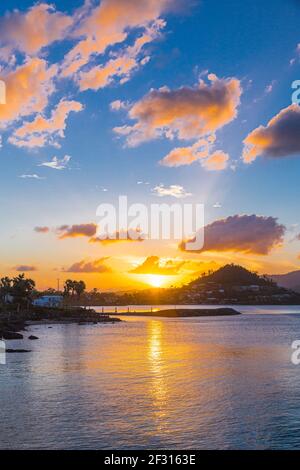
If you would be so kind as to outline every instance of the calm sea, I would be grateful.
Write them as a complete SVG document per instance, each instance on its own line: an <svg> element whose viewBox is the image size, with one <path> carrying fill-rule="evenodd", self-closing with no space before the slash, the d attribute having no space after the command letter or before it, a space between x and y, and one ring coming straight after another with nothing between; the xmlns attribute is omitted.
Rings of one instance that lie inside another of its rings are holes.
<svg viewBox="0 0 300 470"><path fill-rule="evenodd" d="M33 352L26 354L8 354L6 366L0 365L0 448L27 449L219 449L289 449L300 448L300 367L291 363L291 343L300 337L300 307L238 307L245 313L238 317L171 319L128 317L121 324L107 325L70 325L32 326L26 335L36 334L40 341L10 341L9 347L31 348Z"/></svg>

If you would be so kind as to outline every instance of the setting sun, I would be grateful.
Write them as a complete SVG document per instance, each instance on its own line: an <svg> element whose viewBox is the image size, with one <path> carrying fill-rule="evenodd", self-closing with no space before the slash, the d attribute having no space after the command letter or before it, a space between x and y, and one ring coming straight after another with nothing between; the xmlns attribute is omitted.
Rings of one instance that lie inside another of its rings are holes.
<svg viewBox="0 0 300 470"><path fill-rule="evenodd" d="M167 280L166 281L166 276L162 275L146 275L146 282L150 285L158 288L164 286Z"/></svg>

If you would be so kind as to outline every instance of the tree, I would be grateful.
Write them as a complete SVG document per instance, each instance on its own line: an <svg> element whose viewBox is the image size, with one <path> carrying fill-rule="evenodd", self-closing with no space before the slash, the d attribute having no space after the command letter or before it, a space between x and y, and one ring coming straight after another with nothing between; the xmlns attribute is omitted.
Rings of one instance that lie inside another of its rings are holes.
<svg viewBox="0 0 300 470"><path fill-rule="evenodd" d="M76 293L78 297L78 299L79 299L86 289L86 285L83 280L78 281L69 279L67 279L64 285L64 295L68 297L69 296L74 297Z"/></svg>
<svg viewBox="0 0 300 470"><path fill-rule="evenodd" d="M12 279L11 279L7 277L3 277L0 281L0 297L3 302L4 300L6 295L10 294L11 293L12 285Z"/></svg>
<svg viewBox="0 0 300 470"><path fill-rule="evenodd" d="M74 283L75 281L69 279L65 281L64 288L64 295L68 297L69 295L73 296L74 294L75 288L74 290L75 285Z"/></svg>
<svg viewBox="0 0 300 470"><path fill-rule="evenodd" d="M78 297L79 300L81 296L84 292L86 288L86 284L82 280L80 281L74 281L74 289Z"/></svg>
<svg viewBox="0 0 300 470"><path fill-rule="evenodd" d="M35 282L31 279L26 279L24 274L21 274L16 277L12 279L12 282L11 293L14 298L15 302L19 304L20 305L24 304L28 306L31 301L32 296L35 286Z"/></svg>

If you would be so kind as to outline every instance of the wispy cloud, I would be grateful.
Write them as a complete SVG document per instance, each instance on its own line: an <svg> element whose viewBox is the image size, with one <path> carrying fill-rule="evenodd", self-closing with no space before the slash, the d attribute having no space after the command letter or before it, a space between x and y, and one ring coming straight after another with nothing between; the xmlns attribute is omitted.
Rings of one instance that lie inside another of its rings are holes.
<svg viewBox="0 0 300 470"><path fill-rule="evenodd" d="M178 185L171 185L167 187L162 184L160 184L152 189L152 192L156 195L160 197L164 197L169 196L177 198L185 198L192 195L192 194L186 191L182 186Z"/></svg>
<svg viewBox="0 0 300 470"><path fill-rule="evenodd" d="M44 234L49 232L50 231L49 227L45 226L36 226L34 229L35 232L38 233L42 233Z"/></svg>
<svg viewBox="0 0 300 470"><path fill-rule="evenodd" d="M20 175L19 178L26 179L31 179L42 180L46 178L44 177L42 177L36 174L22 174L24 175Z"/></svg>
<svg viewBox="0 0 300 470"><path fill-rule="evenodd" d="M57 170L63 170L67 168L69 163L71 159L71 156L65 155L62 159L58 159L55 155L50 162L45 162L40 164L39 166L42 166L50 168Z"/></svg>

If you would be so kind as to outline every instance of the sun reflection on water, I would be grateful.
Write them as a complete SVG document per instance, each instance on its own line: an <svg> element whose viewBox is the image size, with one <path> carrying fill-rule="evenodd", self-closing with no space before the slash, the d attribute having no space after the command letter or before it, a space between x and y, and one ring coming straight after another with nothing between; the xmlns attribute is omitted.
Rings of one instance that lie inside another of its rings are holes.
<svg viewBox="0 0 300 470"><path fill-rule="evenodd" d="M161 321L153 321L155 320L149 322L148 327L148 351L149 369L151 373L151 382L150 395L153 400L154 413L158 421L157 425L160 431L165 427L164 419L166 415L166 411L168 399L168 390L163 343L163 335L164 323ZM163 432L166 432L165 428Z"/></svg>

